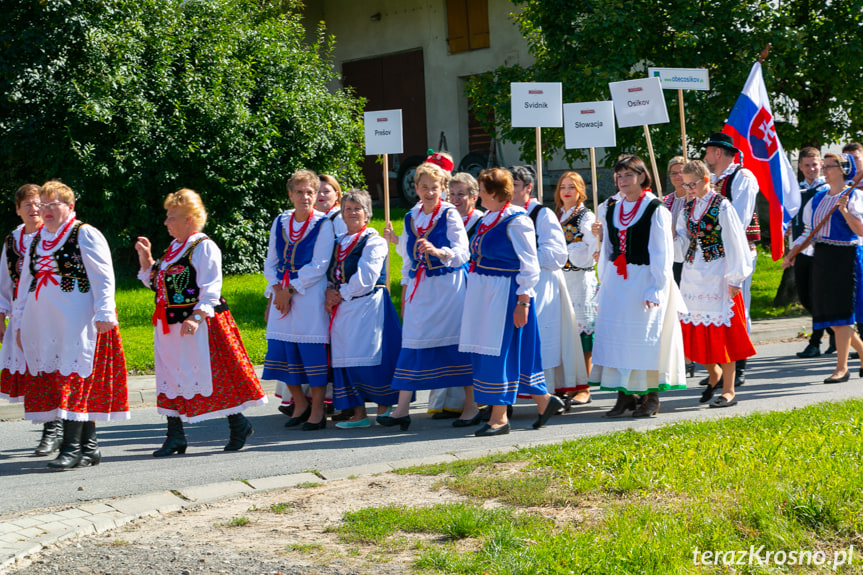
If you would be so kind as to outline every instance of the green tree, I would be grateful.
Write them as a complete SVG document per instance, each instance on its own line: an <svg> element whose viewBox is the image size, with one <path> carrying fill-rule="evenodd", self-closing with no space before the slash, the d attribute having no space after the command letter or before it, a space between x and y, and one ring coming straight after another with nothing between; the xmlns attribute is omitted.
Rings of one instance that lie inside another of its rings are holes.
<svg viewBox="0 0 863 575"><path fill-rule="evenodd" d="M60 178L79 193L78 213L106 233L120 267L135 267L134 237L147 233L158 246L165 244L163 197L182 186L199 190L211 214L207 230L222 246L227 273L260 271L272 218L287 205L286 178L299 167L330 173L349 183L361 182L362 103L345 90L330 91L327 85L337 77L331 65L332 38L321 28L310 43L300 22L300 0L8 0L0 5L0 173L8 198L20 183Z"/></svg>
<svg viewBox="0 0 863 575"><path fill-rule="evenodd" d="M814 1L716 0L711 2L676 0L512 0L522 10L514 16L537 62L529 68L501 68L473 79L466 88L480 118L487 118L486 127L503 139L520 143L524 160L535 158L533 130L510 128L509 82L514 81L562 81L565 103L611 99L607 83L646 76L648 66L696 68L709 69L711 91L685 91L687 133L692 155L700 155L699 145L711 133L720 129L738 96L753 63L767 42L773 45L763 71L777 120L777 130L786 150L863 137L863 92L859 88L859 78L863 76L863 0ZM659 161L681 152L676 92L665 91L671 123L651 128L652 139ZM618 150L647 155L641 128L618 129ZM563 149L563 130L543 130L543 143L547 154ZM585 150L568 150L565 155L570 162L585 157ZM612 162L616 152L605 159Z"/></svg>

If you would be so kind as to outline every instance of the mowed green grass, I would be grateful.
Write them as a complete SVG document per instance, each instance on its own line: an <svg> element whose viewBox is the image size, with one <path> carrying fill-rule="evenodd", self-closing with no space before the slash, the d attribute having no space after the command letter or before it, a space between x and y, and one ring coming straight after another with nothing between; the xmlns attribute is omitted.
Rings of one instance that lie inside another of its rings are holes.
<svg viewBox="0 0 863 575"><path fill-rule="evenodd" d="M152 373L154 369L152 315L154 308L154 293L134 278L119 277L116 301L128 370L133 373ZM222 295L226 300L241 332L243 340L252 362L256 364L262 364L266 353L265 323L263 316L267 301L263 295L267 283L262 274L224 276ZM402 259L395 253L395 246L391 246L391 290L396 308L400 309L401 291L400 287ZM396 233L401 234L405 209L393 209L391 215ZM376 210L371 225L380 232L384 227L383 210ZM161 249L157 245L154 250Z"/></svg>
<svg viewBox="0 0 863 575"><path fill-rule="evenodd" d="M136 373L151 373L153 369L153 337L151 319L153 308L153 293L131 278L118 278L117 302L129 370ZM265 327L263 315L266 304L263 294L266 284L262 274L229 276L224 277L223 293L239 327L251 359L256 364L262 363L266 352ZM780 308L773 308L772 303L782 275L781 262L773 262L767 253L760 251L752 288L752 315L755 319L804 313L800 305L794 304ZM390 245L391 292L396 309L400 310L401 296L401 274L402 258L396 254L395 246ZM401 235L406 209L393 209L391 215L396 233ZM384 227L383 210L376 210L370 225L380 232Z"/></svg>
<svg viewBox="0 0 863 575"><path fill-rule="evenodd" d="M863 573L860 536L863 521L863 400L824 403L788 412L765 413L706 422L683 422L643 432L630 430L470 460L403 470L399 472L440 476L440 485L468 497L465 503L415 507L410 504L348 511L337 529L343 542L360 552L371 547L379 554L397 550L411 552L415 569L448 574L484 573L489 575L594 573L613 574L738 573L797 573ZM734 552L762 549L754 563L734 564L704 565L704 551ZM791 565L790 552L822 552L830 562L845 560L845 565ZM762 564L768 551L776 555L772 563Z"/></svg>

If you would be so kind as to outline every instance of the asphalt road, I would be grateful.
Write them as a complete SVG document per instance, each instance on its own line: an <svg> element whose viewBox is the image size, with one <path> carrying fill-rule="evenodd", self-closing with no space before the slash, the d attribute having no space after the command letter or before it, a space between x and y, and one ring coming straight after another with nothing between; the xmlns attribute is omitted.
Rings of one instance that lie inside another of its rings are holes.
<svg viewBox="0 0 863 575"><path fill-rule="evenodd" d="M163 442L165 421L153 408L136 409L128 422L99 425L98 432L104 459L99 467L63 472L49 471L45 466L48 459L31 456L42 428L25 421L0 422L0 516L26 510L212 483L411 459L439 454L541 444L630 428L645 429L685 419L708 419L760 411L787 410L818 402L863 396L863 381L856 376L860 363L852 360L852 379L845 384L825 385L820 382L831 373L836 355L803 361L793 356L804 346L799 342L759 345L757 357L750 359L746 385L738 390L739 405L725 409L713 409L697 402L702 389L696 382L705 375L702 369L690 383L690 389L663 394L659 416L648 419L604 419L601 415L611 407L615 399L612 393L595 393L593 402L552 420L547 427L537 431L530 428L537 414L533 404L523 403L516 406L511 435L479 439L472 435L475 428L453 429L448 421L435 421L425 415L424 394L414 406L414 421L407 432L377 426L354 430L327 429L311 432L283 428L286 417L276 412L276 402L246 412L257 430L242 452L229 453L221 451L229 436L225 418L185 426L190 445L186 455L155 459L150 454Z"/></svg>

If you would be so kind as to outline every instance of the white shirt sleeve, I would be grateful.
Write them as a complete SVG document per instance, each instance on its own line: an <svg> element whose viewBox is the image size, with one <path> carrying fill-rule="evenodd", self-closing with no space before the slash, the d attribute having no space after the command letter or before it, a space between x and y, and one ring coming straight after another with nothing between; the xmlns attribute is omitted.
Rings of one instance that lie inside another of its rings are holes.
<svg viewBox="0 0 863 575"><path fill-rule="evenodd" d="M756 207L756 201L759 190L757 181L754 175L748 169L741 169L732 183L732 204L740 220L745 228L751 221Z"/></svg>
<svg viewBox="0 0 863 575"><path fill-rule="evenodd" d="M535 293L534 288L539 280L540 268L537 255L535 230L531 219L526 215L519 215L510 221L507 228L507 234L520 261L520 270L515 279L518 286L516 296L525 294L534 297Z"/></svg>
<svg viewBox="0 0 863 575"><path fill-rule="evenodd" d="M102 321L117 325L115 297L115 279L110 250L104 236L95 228L89 225L84 225L79 228L78 238L81 255L90 285L91 292L93 299L93 311L94 321Z"/></svg>
<svg viewBox="0 0 863 575"><path fill-rule="evenodd" d="M399 238L399 242L396 251L402 258L402 276L400 282L401 286L407 286L410 279L409 275L413 262L411 254L409 254L407 245L408 241L408 231L406 229ZM407 227L407 223L405 220L405 229Z"/></svg>
<svg viewBox="0 0 863 575"><path fill-rule="evenodd" d="M688 227L688 218L686 217L685 210L681 210L679 214L673 223L674 227L676 233L673 238L674 262L683 262L690 243L690 237Z"/></svg>
<svg viewBox="0 0 863 575"><path fill-rule="evenodd" d="M751 255L743 224L740 221L735 210L726 202L721 203L718 221L721 226L721 234L726 262L726 280L730 286L742 287L744 280L752 273Z"/></svg>
<svg viewBox="0 0 863 575"><path fill-rule="evenodd" d="M650 258L650 268L652 281L645 291L643 300L661 305L673 276L672 266L673 260L673 247L671 225L671 215L669 211L660 207L655 210L652 217L648 247Z"/></svg>
<svg viewBox="0 0 863 575"><path fill-rule="evenodd" d="M803 208L802 215L802 219L804 226L803 232L801 234L797 239L792 242L791 247L793 248L803 243L812 231L813 227L812 221L813 217L812 200L811 198L809 199Z"/></svg>
<svg viewBox="0 0 863 575"><path fill-rule="evenodd" d="M604 271L608 264L609 250L609 239L607 227L607 221L606 217L608 207L607 200L600 204L597 210L597 221L601 222L602 230L602 240L600 244L600 251L597 263L597 275L601 283Z"/></svg>
<svg viewBox="0 0 863 575"><path fill-rule="evenodd" d="M214 316L214 307L218 306L220 302L222 282L222 256L219 247L211 240L205 240L197 245L191 256L191 263L195 270L199 292L198 303L194 308L209 317Z"/></svg>
<svg viewBox="0 0 863 575"><path fill-rule="evenodd" d="M849 195L848 208L850 214L862 222L863 222L863 190L855 188Z"/></svg>
<svg viewBox="0 0 863 575"><path fill-rule="evenodd" d="M291 281L291 286L302 295L309 288L320 282L327 272L333 252L335 239L332 222L325 218L320 227L315 244L311 261L298 270L296 279Z"/></svg>
<svg viewBox="0 0 863 575"><path fill-rule="evenodd" d="M367 295L374 287L383 270L384 263L388 254L388 242L378 234L373 234L367 241L358 263L357 271L346 284L341 285L339 289L341 295L344 300L349 300Z"/></svg>
<svg viewBox="0 0 863 575"><path fill-rule="evenodd" d="M581 241L567 244L568 260L573 266L581 268L592 268L595 262L593 256L597 249L597 239L593 234L591 229L593 224L596 220L596 216L589 209L582 218L579 231L582 235Z"/></svg>
<svg viewBox="0 0 863 575"><path fill-rule="evenodd" d="M276 235L278 232L278 223L283 214L279 214L274 221L272 225L269 237L267 253L264 264L264 275L267 282L267 287L264 293L265 298L272 295L272 286L280 283L282 277L278 277L277 269L279 260L276 245Z"/></svg>
<svg viewBox="0 0 863 575"><path fill-rule="evenodd" d="M13 291L13 283L8 271L7 248L5 243L0 247L2 252L0 255L0 313L10 316L12 311ZM12 236L14 240L14 232Z"/></svg>
<svg viewBox="0 0 863 575"><path fill-rule="evenodd" d="M461 217L455 208L451 208L446 211L447 240L451 243L449 247L441 247L448 254L442 261L447 267L458 267L469 261L469 244L465 228Z"/></svg>
<svg viewBox="0 0 863 575"><path fill-rule="evenodd" d="M540 267L547 270L559 270L566 264L568 253L565 239L562 228L553 211L547 208L541 208L537 217L536 227L538 242L537 251Z"/></svg>

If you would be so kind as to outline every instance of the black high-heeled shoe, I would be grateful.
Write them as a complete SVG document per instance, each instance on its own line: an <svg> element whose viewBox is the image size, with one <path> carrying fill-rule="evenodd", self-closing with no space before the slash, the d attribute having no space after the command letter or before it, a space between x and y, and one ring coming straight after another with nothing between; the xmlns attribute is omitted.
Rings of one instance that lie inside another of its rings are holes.
<svg viewBox="0 0 863 575"><path fill-rule="evenodd" d="M708 402L712 398L715 393L717 389L721 389L722 385L722 380L720 379L717 383L712 386L708 383L699 400L699 403L704 403Z"/></svg>
<svg viewBox="0 0 863 575"><path fill-rule="evenodd" d="M308 419L311 413L311 405L307 405L307 407L301 415L295 417L291 417L285 424L284 427L295 427L302 423L307 422Z"/></svg>
<svg viewBox="0 0 863 575"><path fill-rule="evenodd" d="M377 417L377 421L379 424L387 427L400 426L401 431L407 431L411 423L411 419L410 415L399 417L394 417L381 415Z"/></svg>

